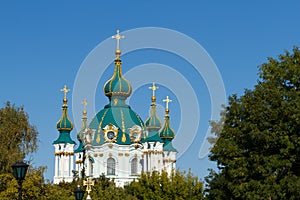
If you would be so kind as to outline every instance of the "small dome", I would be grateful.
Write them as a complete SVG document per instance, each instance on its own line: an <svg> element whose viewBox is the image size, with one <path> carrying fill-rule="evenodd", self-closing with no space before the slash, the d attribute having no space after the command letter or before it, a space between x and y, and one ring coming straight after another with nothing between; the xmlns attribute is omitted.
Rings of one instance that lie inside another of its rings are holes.
<svg viewBox="0 0 300 200"><path fill-rule="evenodd" d="M159 118L156 113L156 106L157 105L153 104L151 106L151 113L149 117L145 122L145 125L148 131L158 131L162 126L161 120Z"/></svg>
<svg viewBox="0 0 300 200"><path fill-rule="evenodd" d="M73 128L73 124L69 118L68 115L68 107L65 103L62 107L62 116L58 122L57 122L56 126L58 131L64 131L62 130L71 131ZM65 99L64 101L66 101Z"/></svg>
<svg viewBox="0 0 300 200"><path fill-rule="evenodd" d="M160 132L159 134L160 138L167 140L173 140L175 136L175 134L174 130L170 127L169 120L170 119L169 116L166 116L165 119L165 124L163 128Z"/></svg>
<svg viewBox="0 0 300 200"><path fill-rule="evenodd" d="M57 129L60 133L58 139L53 142L53 144L65 143L76 144L71 138L70 136L70 132L73 128L73 124L69 118L68 115L68 111L67 100L65 97L63 100L62 113L62 115L60 119L57 123L56 125Z"/></svg>
<svg viewBox="0 0 300 200"><path fill-rule="evenodd" d="M120 58L116 58L115 63L114 73L111 79L108 80L105 84L103 89L106 96L110 98L113 96L117 96L121 98L123 97L125 99L131 95L132 89L130 84L128 80L125 79L122 75L122 68L121 63L122 65Z"/></svg>

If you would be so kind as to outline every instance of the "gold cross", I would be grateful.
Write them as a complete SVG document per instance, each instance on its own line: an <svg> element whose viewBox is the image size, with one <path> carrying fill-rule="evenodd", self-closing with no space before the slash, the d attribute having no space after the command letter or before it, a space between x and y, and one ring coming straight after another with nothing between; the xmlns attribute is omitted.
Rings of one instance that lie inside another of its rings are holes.
<svg viewBox="0 0 300 200"><path fill-rule="evenodd" d="M117 30L117 34L113 36L112 37L112 38L117 40L117 50L121 49L120 48L120 39L126 38L124 36L119 34L120 32L121 31Z"/></svg>
<svg viewBox="0 0 300 200"><path fill-rule="evenodd" d="M155 96L155 92L159 87L155 85L154 81L151 87L148 88L152 90L152 96Z"/></svg>
<svg viewBox="0 0 300 200"><path fill-rule="evenodd" d="M167 98L162 101L165 102L166 102L166 110L168 110L168 104L173 101L171 99L170 100L168 96L165 97Z"/></svg>
<svg viewBox="0 0 300 200"><path fill-rule="evenodd" d="M84 187L85 186L87 186L86 190L88 193L88 194L92 191L91 186L94 186L94 180L90 177L88 177L85 182L85 179L83 182Z"/></svg>
<svg viewBox="0 0 300 200"><path fill-rule="evenodd" d="M84 106L84 112L86 112L86 107L88 103L85 98L84 101L82 103Z"/></svg>
<svg viewBox="0 0 300 200"><path fill-rule="evenodd" d="M64 99L66 99L66 94L71 90L67 88L65 84L64 86L65 87L60 90L60 91L64 92Z"/></svg>

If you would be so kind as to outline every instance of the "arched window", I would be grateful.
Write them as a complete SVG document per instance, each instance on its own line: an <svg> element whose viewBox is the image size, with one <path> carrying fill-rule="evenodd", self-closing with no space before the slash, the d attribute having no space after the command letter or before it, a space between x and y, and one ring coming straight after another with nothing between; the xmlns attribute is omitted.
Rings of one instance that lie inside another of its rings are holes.
<svg viewBox="0 0 300 200"><path fill-rule="evenodd" d="M131 175L137 175L137 171L139 171L137 169L138 165L137 161L138 163L137 158L133 158L135 159L132 159L131 164Z"/></svg>
<svg viewBox="0 0 300 200"><path fill-rule="evenodd" d="M107 161L107 175L115 175L115 160L112 158L108 158Z"/></svg>
<svg viewBox="0 0 300 200"><path fill-rule="evenodd" d="M93 176L94 171L93 173L93 166L94 160L91 156L89 159L90 164L89 162L89 165L90 169L89 167L90 176Z"/></svg>

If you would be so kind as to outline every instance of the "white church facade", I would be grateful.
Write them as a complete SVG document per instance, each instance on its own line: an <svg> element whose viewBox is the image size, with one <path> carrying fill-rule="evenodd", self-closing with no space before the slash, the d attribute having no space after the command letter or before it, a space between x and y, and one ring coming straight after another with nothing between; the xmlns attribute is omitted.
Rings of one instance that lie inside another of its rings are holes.
<svg viewBox="0 0 300 200"><path fill-rule="evenodd" d="M149 88L152 90L151 107L151 111L148 119L144 122L136 112L132 110L130 106L126 104L126 99L131 95L132 89L130 83L122 74L122 62L120 57L121 53L119 46L119 41L122 37L118 32L114 37L117 41L116 57L114 63L114 72L112 76L104 85L103 89L105 94L109 98L109 103L92 118L89 124L88 123L86 108L87 102L83 101L84 107L81 130L76 134L78 142L78 144L75 148L76 142L72 140L70 134L73 128L73 124L68 116L67 93L69 90L66 86L62 89L64 96L62 110L62 116L56 125L59 132L58 139L53 142L55 150L55 161L54 184L64 181L70 183L73 179L73 169L77 172L80 177L84 176L96 178L103 174L108 178L114 179L117 186L122 186L139 177L141 173L145 172L160 171L164 170L169 173L176 168L176 156L177 152L172 143L175 133L170 126L170 118L168 105L171 101L168 97L164 100L166 103L165 118L163 126L156 113L156 100L155 91L159 88L154 84Z"/></svg>

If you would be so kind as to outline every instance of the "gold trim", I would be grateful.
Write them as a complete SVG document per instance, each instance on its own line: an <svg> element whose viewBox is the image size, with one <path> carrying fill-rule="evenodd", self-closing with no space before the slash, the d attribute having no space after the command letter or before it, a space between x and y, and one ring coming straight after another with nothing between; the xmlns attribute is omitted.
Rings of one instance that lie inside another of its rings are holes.
<svg viewBox="0 0 300 200"><path fill-rule="evenodd" d="M97 133L97 135L96 142L99 143L100 143L100 133Z"/></svg>
<svg viewBox="0 0 300 200"><path fill-rule="evenodd" d="M136 125L135 125L131 128L129 128L130 136L131 143L132 142L136 143L140 142L142 134L142 128L140 126ZM137 138L133 138L135 137L133 135L136 133L137 134Z"/></svg>
<svg viewBox="0 0 300 200"><path fill-rule="evenodd" d="M126 141L126 137L124 133L122 135L122 142L125 143Z"/></svg>
<svg viewBox="0 0 300 200"><path fill-rule="evenodd" d="M126 130L125 128L124 115L122 110L120 110L121 117L122 123L122 133L123 131L122 138L122 142L125 143L126 141L125 129Z"/></svg>
<svg viewBox="0 0 300 200"><path fill-rule="evenodd" d="M101 128L103 120L104 120L104 118L106 115L108 111L108 109L106 109L99 123L98 130L99 135L100 133L100 132L102 128Z"/></svg>

